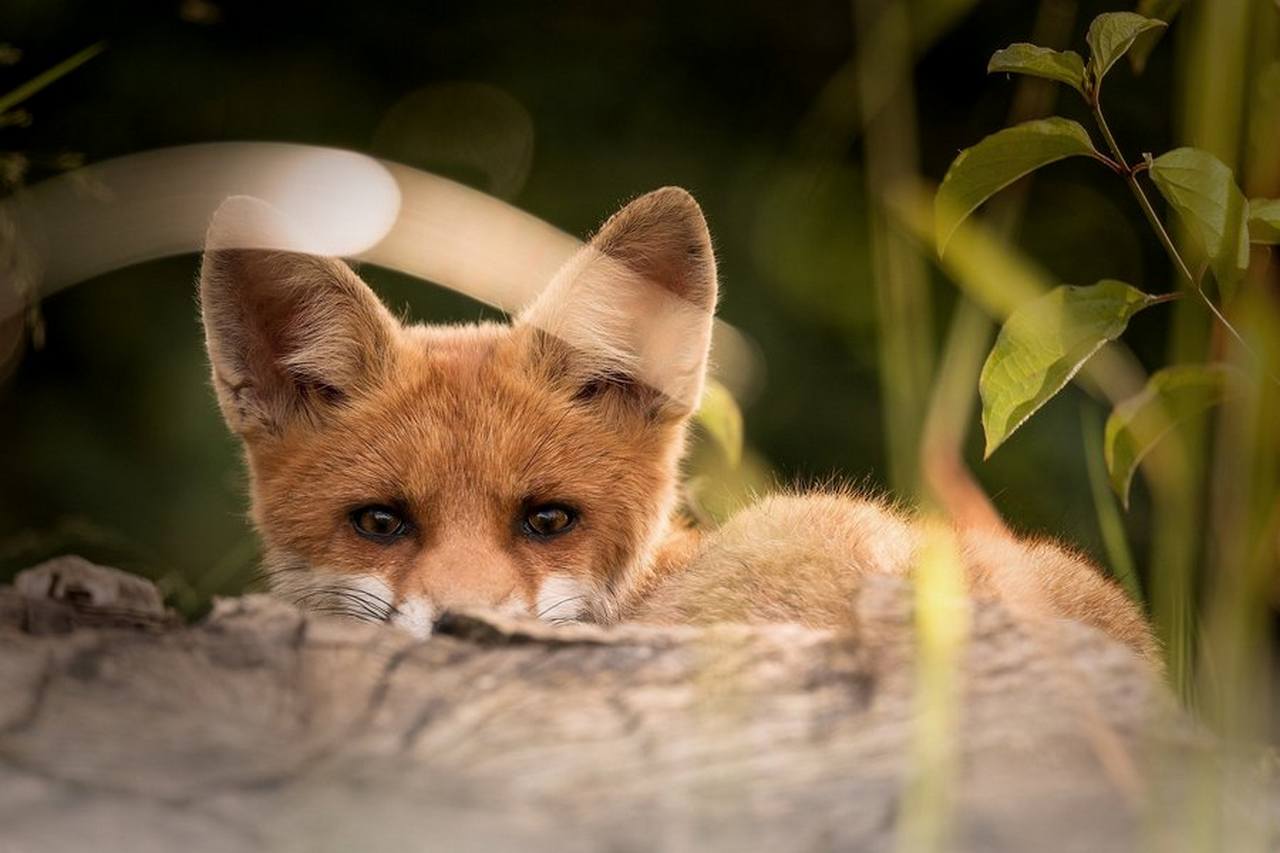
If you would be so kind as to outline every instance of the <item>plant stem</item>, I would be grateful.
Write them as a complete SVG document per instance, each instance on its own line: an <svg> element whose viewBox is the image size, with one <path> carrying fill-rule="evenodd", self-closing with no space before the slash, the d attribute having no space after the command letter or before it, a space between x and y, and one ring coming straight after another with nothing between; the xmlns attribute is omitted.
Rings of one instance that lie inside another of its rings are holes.
<svg viewBox="0 0 1280 853"><path fill-rule="evenodd" d="M106 42L99 42L81 51L0 97L0 113L6 112L99 54L106 49Z"/></svg>
<svg viewBox="0 0 1280 853"><path fill-rule="evenodd" d="M1204 291L1200 279L1192 273L1154 209L1137 179L1138 172L1146 170L1146 166L1130 167L1108 126L1101 108L1101 88L1099 84L1088 99L1097 124L1113 156L1122 169L1122 173L1144 214L1170 258L1188 284L1195 290L1212 313L1250 356L1256 359L1256 355L1243 338Z"/></svg>
<svg viewBox="0 0 1280 853"><path fill-rule="evenodd" d="M1101 109L1098 90L1094 94L1092 101L1092 109L1094 117L1113 156L1122 168L1125 179L1149 222L1170 258L1189 284L1199 289L1199 284L1182 258L1166 229L1164 227L1136 177L1136 171L1129 166L1108 125Z"/></svg>
<svg viewBox="0 0 1280 853"><path fill-rule="evenodd" d="M1106 166L1118 175L1124 175L1129 171L1124 166L1100 152L1095 151L1092 156L1099 162Z"/></svg>

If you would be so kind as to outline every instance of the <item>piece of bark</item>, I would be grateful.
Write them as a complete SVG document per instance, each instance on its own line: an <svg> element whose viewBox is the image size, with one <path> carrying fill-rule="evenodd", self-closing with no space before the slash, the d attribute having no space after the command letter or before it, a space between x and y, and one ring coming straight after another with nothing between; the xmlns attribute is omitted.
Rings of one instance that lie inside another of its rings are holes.
<svg viewBox="0 0 1280 853"><path fill-rule="evenodd" d="M890 850L913 810L912 780L939 778L919 765L911 588L894 578L871 578L855 605L857 631L845 636L790 626L693 628L550 626L487 615L448 616L428 641L417 641L390 628L307 615L263 596L221 601L209 619L197 626L95 627L39 636L24 632L18 593L0 589L0 848L26 851L671 850ZM944 850L1176 850L1195 841L1186 824L1203 804L1205 767L1218 768L1211 739L1190 723L1130 651L1087 627L1062 621L1030 631L995 602L976 602L961 674L963 686ZM1230 820L1275 847L1280 814L1274 770L1259 770L1248 786L1232 791Z"/></svg>
<svg viewBox="0 0 1280 853"><path fill-rule="evenodd" d="M148 580L113 568L100 566L73 554L52 559L19 573L14 579L14 595L0 597L0 625L15 624L29 634L66 633L78 627L97 628L123 627L141 630L164 630L178 627L181 623L176 614L165 606L159 590Z"/></svg>

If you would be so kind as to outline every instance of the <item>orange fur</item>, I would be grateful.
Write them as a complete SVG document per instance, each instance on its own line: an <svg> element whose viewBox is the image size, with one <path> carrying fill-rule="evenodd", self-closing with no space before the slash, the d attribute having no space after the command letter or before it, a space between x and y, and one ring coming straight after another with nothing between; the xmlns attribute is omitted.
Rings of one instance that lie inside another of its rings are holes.
<svg viewBox="0 0 1280 853"><path fill-rule="evenodd" d="M702 387L716 294L715 261L701 211L687 192L668 188L637 199L614 217L514 323L453 327L404 325L394 320L368 288L341 261L233 246L224 235L271 214L247 199L230 199L214 219L201 277L202 307L215 386L227 423L243 438L250 473L253 520L265 544L266 568L280 591L303 604L424 628L442 608L483 605L552 618L611 623L626 619L673 623L796 621L827 628L845 624L861 577L870 572L909 573L919 537L915 521L878 501L836 491L768 496L709 534L692 531L675 521L678 474L688 421ZM1003 531L962 530L960 539L973 593L1000 596L1041 617L1067 617L1093 624L1155 660L1158 653L1143 618L1122 592L1083 559L1047 542L1024 542ZM410 524L393 541L371 541L352 527L352 510L371 504L390 506ZM580 514L576 526L552 538L533 538L520 522L529 507L547 503L570 505Z"/></svg>

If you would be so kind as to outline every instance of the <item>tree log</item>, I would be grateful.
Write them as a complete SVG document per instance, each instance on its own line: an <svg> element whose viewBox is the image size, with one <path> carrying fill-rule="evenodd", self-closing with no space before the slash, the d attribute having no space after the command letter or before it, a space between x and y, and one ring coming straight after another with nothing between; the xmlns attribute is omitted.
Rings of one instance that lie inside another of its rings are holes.
<svg viewBox="0 0 1280 853"><path fill-rule="evenodd" d="M872 578L854 604L856 628L843 634L790 626L690 628L551 626L478 614L446 615L431 640L417 641L389 627L306 614L261 595L221 601L207 621L187 627L161 612L123 614L0 588L0 852L32 851L679 850L886 850L901 846L919 815L919 790L940 790L946 850L1176 850L1193 843L1188 823L1204 790L1205 768L1224 766L1212 738L1186 718L1161 684L1130 651L1086 626L1062 621L1029 629L995 601L974 601L969 641L963 652L953 774L920 763L911 588L893 578ZM1234 811L1217 816L1274 850L1280 837L1280 799L1274 770L1258 769L1232 796L1213 799Z"/></svg>

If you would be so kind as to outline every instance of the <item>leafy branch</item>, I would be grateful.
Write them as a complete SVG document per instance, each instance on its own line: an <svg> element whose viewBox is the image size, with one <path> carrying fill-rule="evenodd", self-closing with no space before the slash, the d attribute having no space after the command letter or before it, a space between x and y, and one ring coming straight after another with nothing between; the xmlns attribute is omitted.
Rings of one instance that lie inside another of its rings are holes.
<svg viewBox="0 0 1280 853"><path fill-rule="evenodd" d="M1108 72L1137 42L1147 51L1167 22L1131 12L1100 14L1088 27L1088 61L1078 54L1019 42L994 53L987 71L1032 75L1070 86L1082 96L1105 143L1106 152L1098 150L1084 126L1059 116L1002 129L960 153L951 164L934 200L937 247L941 255L963 221L996 192L1037 169L1068 157L1087 156L1123 178L1187 288L1196 292L1215 318L1249 351L1245 341L1203 287L1204 269L1212 271L1221 303L1231 302L1249 264L1249 243L1280 243L1280 200L1246 200L1228 167L1208 152L1182 147L1157 157L1147 154L1131 165L1109 127L1101 103L1102 82ZM986 361L979 381L988 456L1065 385L1100 348L1121 335L1136 312L1180 297L1181 291L1156 296L1110 278L1086 287L1060 286L1012 312ZM1169 430L1169 411L1200 410L1227 397L1221 365L1180 365L1176 374L1157 373L1138 397L1118 405L1105 429L1104 449L1113 488L1125 501L1136 462ZM1186 226L1204 261L1198 276L1171 237L1138 177L1145 174ZM1177 407L1192 396L1196 405ZM1157 427L1154 412L1165 420Z"/></svg>

